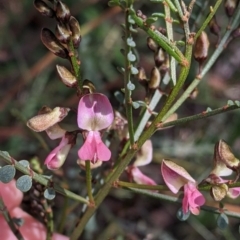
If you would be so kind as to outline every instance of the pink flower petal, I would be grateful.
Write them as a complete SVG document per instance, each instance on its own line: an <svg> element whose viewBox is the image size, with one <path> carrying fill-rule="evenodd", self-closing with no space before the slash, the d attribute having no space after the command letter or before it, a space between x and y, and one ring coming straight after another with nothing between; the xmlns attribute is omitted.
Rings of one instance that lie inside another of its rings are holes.
<svg viewBox="0 0 240 240"><path fill-rule="evenodd" d="M112 123L114 118L113 110L111 105L108 99L105 95L98 93L92 93L94 94L89 94L85 95L80 99L78 107L78 117L77 119L79 128L90 131L97 131L108 128Z"/></svg>
<svg viewBox="0 0 240 240"><path fill-rule="evenodd" d="M142 166L149 164L152 160L153 149L151 140L147 140L142 146L139 152L137 153L136 158L136 159L133 165L137 167Z"/></svg>
<svg viewBox="0 0 240 240"><path fill-rule="evenodd" d="M132 167L130 170L130 172L132 176L134 181L139 184L150 185L157 185L155 181L150 178L142 173L137 167Z"/></svg>
<svg viewBox="0 0 240 240"><path fill-rule="evenodd" d="M16 182L17 181L13 180L8 183L5 184L5 183L0 182L0 196L3 200L4 203L8 210L9 211L18 206L21 204L23 198L23 194L20 190L16 188Z"/></svg>
<svg viewBox="0 0 240 240"><path fill-rule="evenodd" d="M196 187L195 183L192 183L190 182L184 185L184 196L182 204L183 209L183 213L185 214L190 210L194 215L198 215L200 211L199 207L203 205L205 203L205 199L201 193L200 193Z"/></svg>
<svg viewBox="0 0 240 240"><path fill-rule="evenodd" d="M51 170L55 170L61 167L64 163L71 148L71 144L69 144L69 142L68 138L65 137L65 134L61 141L59 145L54 149L53 149L47 157L44 163L44 164L48 166L46 167Z"/></svg>
<svg viewBox="0 0 240 240"><path fill-rule="evenodd" d="M171 191L175 194L179 191L179 189L185 185L188 181L195 183L195 181L189 174L185 169L178 165L170 161L164 160L163 159L161 166L161 168L162 176L166 184Z"/></svg>
<svg viewBox="0 0 240 240"><path fill-rule="evenodd" d="M95 163L95 162L99 160L102 161L108 161L111 157L111 152L107 147L102 141L101 139L100 132L96 131L90 131L89 133L88 131L87 137L82 147L79 149L78 154L80 160L89 160Z"/></svg>
<svg viewBox="0 0 240 240"><path fill-rule="evenodd" d="M235 188L230 188L228 191L227 196L233 199L237 198L238 196L239 198L240 192L240 187L233 187Z"/></svg>

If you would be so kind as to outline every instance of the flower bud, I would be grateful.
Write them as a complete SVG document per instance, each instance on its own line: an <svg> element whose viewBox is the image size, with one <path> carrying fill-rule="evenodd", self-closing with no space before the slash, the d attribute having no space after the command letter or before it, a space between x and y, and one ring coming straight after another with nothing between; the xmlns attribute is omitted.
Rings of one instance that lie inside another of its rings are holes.
<svg viewBox="0 0 240 240"><path fill-rule="evenodd" d="M155 52L154 57L155 64L158 68L159 67L163 64L166 59L166 57L163 49L161 48L160 48Z"/></svg>
<svg viewBox="0 0 240 240"><path fill-rule="evenodd" d="M225 11L228 17L232 17L232 16L234 13L236 9L239 2L239 0L225 0L225 6L224 4L225 10Z"/></svg>
<svg viewBox="0 0 240 240"><path fill-rule="evenodd" d="M58 1L56 7L56 17L60 20L64 22L67 22L69 19L71 15L70 12L70 10L67 5L60 1Z"/></svg>
<svg viewBox="0 0 240 240"><path fill-rule="evenodd" d="M46 28L43 28L41 34L41 39L44 45L54 54L62 58L67 58L69 57L68 52L68 50L61 44L52 31Z"/></svg>
<svg viewBox="0 0 240 240"><path fill-rule="evenodd" d="M74 48L78 48L79 45L81 40L81 34L79 22L78 23L77 19L72 16L71 16L69 20L69 26L72 32L72 39L74 47Z"/></svg>
<svg viewBox="0 0 240 240"><path fill-rule="evenodd" d="M228 191L228 186L225 184L218 184L220 185L213 186L211 189L211 194L215 201L220 201L227 195Z"/></svg>
<svg viewBox="0 0 240 240"><path fill-rule="evenodd" d="M48 17L52 17L50 18L54 17L55 13L53 9L47 5L44 1L40 0L35 0L34 3L35 8L43 15Z"/></svg>
<svg viewBox="0 0 240 240"><path fill-rule="evenodd" d="M234 29L231 34L231 37L235 38L240 36L240 27L237 27L239 28Z"/></svg>
<svg viewBox="0 0 240 240"><path fill-rule="evenodd" d="M28 120L27 125L29 128L36 132L39 132L44 131L51 127L57 123L63 120L67 115L70 109L69 108L55 107L54 109L49 112L49 108L44 108L41 110L40 114ZM43 109L47 109L45 113L41 113L43 112Z"/></svg>
<svg viewBox="0 0 240 240"><path fill-rule="evenodd" d="M148 85L149 89L157 89L159 87L161 79L161 75L160 72L157 67L154 67L151 72L150 81L149 79Z"/></svg>
<svg viewBox="0 0 240 240"><path fill-rule="evenodd" d="M56 27L55 34L57 38L60 42L65 44L69 42L71 36L71 32L65 24L61 22L59 22Z"/></svg>
<svg viewBox="0 0 240 240"><path fill-rule="evenodd" d="M147 40L147 44L150 50L153 50L151 51L156 52L158 49L158 45L152 38L148 37Z"/></svg>
<svg viewBox="0 0 240 240"><path fill-rule="evenodd" d="M62 81L65 85L69 87L73 87L77 84L77 80L75 76L66 68L62 66L58 65L56 65L57 71Z"/></svg>
<svg viewBox="0 0 240 240"><path fill-rule="evenodd" d="M209 43L208 37L206 33L203 31L200 35L196 40L195 46L193 51L195 60L199 62L201 64L205 61L208 55Z"/></svg>
<svg viewBox="0 0 240 240"><path fill-rule="evenodd" d="M89 90L88 91L88 93L92 93L95 92L95 87L93 83L91 83L93 82L87 79L86 78L83 82L83 89Z"/></svg>

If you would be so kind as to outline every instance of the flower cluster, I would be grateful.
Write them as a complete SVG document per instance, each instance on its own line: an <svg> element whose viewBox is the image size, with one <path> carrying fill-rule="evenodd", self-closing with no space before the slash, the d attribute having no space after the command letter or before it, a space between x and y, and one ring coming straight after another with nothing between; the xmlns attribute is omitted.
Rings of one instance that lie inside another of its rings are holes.
<svg viewBox="0 0 240 240"><path fill-rule="evenodd" d="M5 205L11 217L15 219L21 219L23 224L20 226L18 226L18 229L25 240L41 240L46 239L47 234L46 233L46 229L44 225L35 219L30 215L21 209L20 207L23 197L23 193L16 188L16 182L17 181L13 180L6 184L0 182L0 197L2 198ZM0 214L1 238L5 240L18 240L14 234L8 225L3 215ZM51 240L68 240L69 238L58 233L54 233Z"/></svg>

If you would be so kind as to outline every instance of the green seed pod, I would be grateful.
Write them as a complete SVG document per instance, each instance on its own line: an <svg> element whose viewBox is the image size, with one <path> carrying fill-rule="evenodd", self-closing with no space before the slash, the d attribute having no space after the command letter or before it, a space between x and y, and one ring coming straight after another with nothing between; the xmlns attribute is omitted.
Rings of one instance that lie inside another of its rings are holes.
<svg viewBox="0 0 240 240"><path fill-rule="evenodd" d="M73 87L77 84L77 80L75 76L66 68L63 66L56 65L57 71L62 81L65 85L69 87Z"/></svg>
<svg viewBox="0 0 240 240"><path fill-rule="evenodd" d="M67 58L69 57L68 50L61 44L52 31L46 28L43 28L41 34L41 39L44 45L53 53L58 56L62 58Z"/></svg>
<svg viewBox="0 0 240 240"><path fill-rule="evenodd" d="M74 48L78 48L81 40L81 32L79 23L76 18L75 19L72 15L69 20L69 24L68 22L71 32L72 30L72 39L74 47Z"/></svg>
<svg viewBox="0 0 240 240"><path fill-rule="evenodd" d="M157 89L159 87L161 79L161 75L160 72L157 67L154 67L151 72L150 79L148 83L149 90L150 89Z"/></svg>
<svg viewBox="0 0 240 240"><path fill-rule="evenodd" d="M152 38L148 37L147 40L147 44L150 50L154 52L156 52L158 49L158 45Z"/></svg>
<svg viewBox="0 0 240 240"><path fill-rule="evenodd" d="M59 22L56 27L55 34L57 38L60 42L65 44L69 42L71 35L71 31L69 29L64 23L60 22Z"/></svg>
<svg viewBox="0 0 240 240"><path fill-rule="evenodd" d="M232 17L236 9L239 2L239 0L225 0L225 6L224 4L225 10L225 11L227 15L229 18Z"/></svg>
<svg viewBox="0 0 240 240"><path fill-rule="evenodd" d="M52 17L51 18L55 16L55 13L53 9L47 5L44 1L40 0L35 0L34 3L34 5L37 10L38 11L43 15L48 17Z"/></svg>
<svg viewBox="0 0 240 240"><path fill-rule="evenodd" d="M166 57L163 49L161 48L160 48L155 52L154 57L155 64L158 68L159 67L163 64L166 59Z"/></svg>
<svg viewBox="0 0 240 240"><path fill-rule="evenodd" d="M200 35L196 40L195 46L193 51L195 60L199 62L201 64L205 61L208 55L209 43L208 37L206 33L203 31Z"/></svg>
<svg viewBox="0 0 240 240"><path fill-rule="evenodd" d="M60 1L58 1L56 7L56 17L60 20L64 22L67 22L69 19L71 15L70 12L70 10L67 5Z"/></svg>
<svg viewBox="0 0 240 240"><path fill-rule="evenodd" d="M209 23L210 32L217 36L219 36L221 29L221 28L218 24L216 18L215 14Z"/></svg>

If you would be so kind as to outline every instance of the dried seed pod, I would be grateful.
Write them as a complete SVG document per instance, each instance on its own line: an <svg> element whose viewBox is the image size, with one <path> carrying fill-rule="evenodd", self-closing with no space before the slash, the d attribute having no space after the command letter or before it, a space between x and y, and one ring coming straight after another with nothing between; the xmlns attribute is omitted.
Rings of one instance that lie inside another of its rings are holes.
<svg viewBox="0 0 240 240"><path fill-rule="evenodd" d="M225 184L218 184L220 185L213 186L211 189L211 194L215 201L221 201L227 194L228 190L228 186Z"/></svg>
<svg viewBox="0 0 240 240"><path fill-rule="evenodd" d="M229 18L232 17L236 9L239 2L239 0L225 0L225 6L224 4L225 10L225 11L227 15Z"/></svg>
<svg viewBox="0 0 240 240"><path fill-rule="evenodd" d="M154 67L151 72L150 79L148 83L149 90L150 89L157 89L159 87L161 79L161 75L160 72L157 67Z"/></svg>
<svg viewBox="0 0 240 240"><path fill-rule="evenodd" d="M51 18L55 16L55 14L54 10L43 1L41 0L35 0L34 3L35 8L43 15L48 17L52 17Z"/></svg>
<svg viewBox="0 0 240 240"><path fill-rule="evenodd" d="M58 56L62 58L67 58L69 57L68 52L68 50L61 44L52 31L46 28L43 28L41 34L41 39L44 45L53 53Z"/></svg>
<svg viewBox="0 0 240 240"><path fill-rule="evenodd" d="M65 44L69 42L71 36L71 32L68 27L68 26L61 22L59 22L56 27L55 34L57 38L60 42Z"/></svg>
<svg viewBox="0 0 240 240"><path fill-rule="evenodd" d="M158 49L158 45L152 38L148 37L147 40L147 44L150 50L154 52L156 52Z"/></svg>
<svg viewBox="0 0 240 240"><path fill-rule="evenodd" d="M60 20L64 22L67 22L69 19L71 15L70 12L70 10L67 5L60 1L58 1L56 7L56 17Z"/></svg>
<svg viewBox="0 0 240 240"><path fill-rule="evenodd" d="M155 64L158 68L159 67L163 64L166 59L165 53L163 49L161 48L160 48L155 52L154 57Z"/></svg>
<svg viewBox="0 0 240 240"><path fill-rule="evenodd" d="M72 39L74 47L74 48L78 48L79 45L81 40L81 32L79 23L76 18L75 19L72 15L69 20L69 26L72 33Z"/></svg>
<svg viewBox="0 0 240 240"><path fill-rule="evenodd" d="M49 108L44 107L43 110L42 108L39 115L35 116L29 120L28 119L27 125L29 128L36 132L39 132L47 130L50 127L63 120L63 118L65 118L70 110L69 108L56 107L52 110Z"/></svg>
<svg viewBox="0 0 240 240"><path fill-rule="evenodd" d="M220 34L221 28L218 24L216 18L215 14L209 23L210 32L217 36L221 35Z"/></svg>
<svg viewBox="0 0 240 240"><path fill-rule="evenodd" d="M199 62L201 64L205 61L208 55L209 43L210 45L207 34L203 31L200 35L196 40L195 46L193 51L195 60Z"/></svg>
<svg viewBox="0 0 240 240"><path fill-rule="evenodd" d="M77 84L77 80L75 76L66 68L63 66L56 65L57 71L62 81L65 85L69 87L73 87Z"/></svg>

